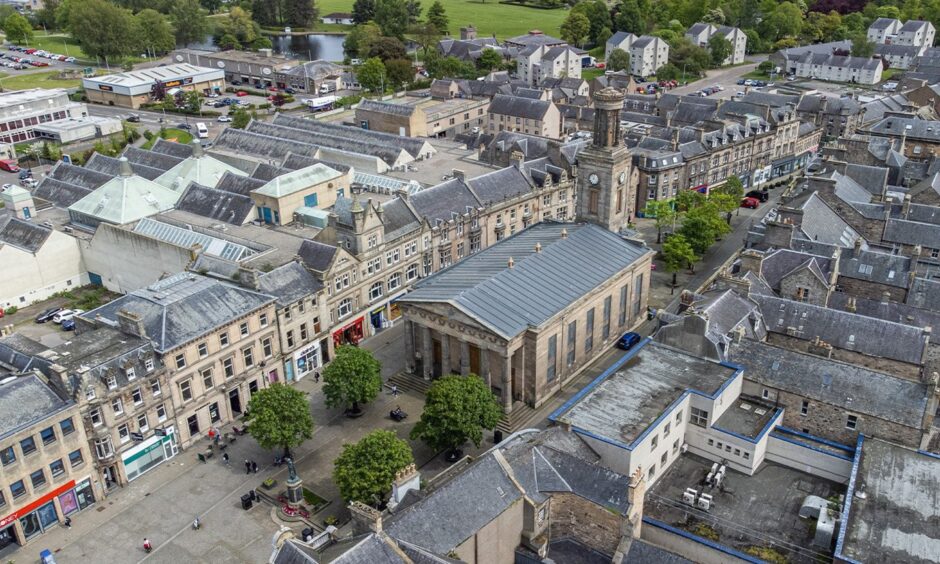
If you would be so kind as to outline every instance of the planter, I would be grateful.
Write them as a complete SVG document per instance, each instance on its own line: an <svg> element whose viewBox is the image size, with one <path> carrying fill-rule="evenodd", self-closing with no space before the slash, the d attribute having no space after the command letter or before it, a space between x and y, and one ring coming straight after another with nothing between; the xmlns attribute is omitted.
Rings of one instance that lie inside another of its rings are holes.
<svg viewBox="0 0 940 564"><path fill-rule="evenodd" d="M277 484L277 480L273 479L274 478L269 478L262 482L261 486L267 490L270 490L274 488Z"/></svg>

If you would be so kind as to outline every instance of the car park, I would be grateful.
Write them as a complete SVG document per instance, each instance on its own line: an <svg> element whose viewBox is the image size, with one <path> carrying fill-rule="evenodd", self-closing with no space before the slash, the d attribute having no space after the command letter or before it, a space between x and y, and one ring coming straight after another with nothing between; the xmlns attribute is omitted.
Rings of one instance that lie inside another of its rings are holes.
<svg viewBox="0 0 940 564"><path fill-rule="evenodd" d="M83 312L82 310L63 309L57 313L53 316L52 321L57 324L61 324L64 320L70 319L76 315Z"/></svg>
<svg viewBox="0 0 940 564"><path fill-rule="evenodd" d="M45 323L53 319L56 314L62 311L63 307L52 307L45 310L35 317L35 322L40 324Z"/></svg>
<svg viewBox="0 0 940 564"><path fill-rule="evenodd" d="M746 197L742 199L740 206L743 208L754 209L758 208L760 204L760 200L756 198L750 197Z"/></svg>
<svg viewBox="0 0 940 564"><path fill-rule="evenodd" d="M628 332L619 338L616 344L617 347L623 350L629 350L640 342L642 338L638 333L634 332Z"/></svg>

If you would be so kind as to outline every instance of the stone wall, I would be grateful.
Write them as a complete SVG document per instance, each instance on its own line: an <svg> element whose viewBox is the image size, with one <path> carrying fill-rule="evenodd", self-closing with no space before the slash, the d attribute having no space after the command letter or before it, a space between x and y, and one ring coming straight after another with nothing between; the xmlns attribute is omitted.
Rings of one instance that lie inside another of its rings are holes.
<svg viewBox="0 0 940 564"><path fill-rule="evenodd" d="M550 538L556 539L566 537L572 538L604 554L614 554L621 537L620 529L622 516L614 510L610 510L573 494L561 493L552 496Z"/></svg>
<svg viewBox="0 0 940 564"><path fill-rule="evenodd" d="M850 278L843 276L839 276L838 280L838 284L845 293L854 297L881 301L884 297L884 293L888 291L891 301L902 303L905 301L907 294L907 289L899 287L886 285L865 280Z"/></svg>
<svg viewBox="0 0 940 564"><path fill-rule="evenodd" d="M916 380L920 379L920 366L894 360L866 355L859 352L843 349L833 348L831 359L861 366L877 371L908 379ZM804 338L791 337L781 333L768 333L767 342L794 351L809 353L812 346L812 339L815 335L804 335Z"/></svg>
<svg viewBox="0 0 940 564"><path fill-rule="evenodd" d="M791 299L820 306L824 306L828 303L829 288L828 284L823 281L806 267L791 273L780 280L780 296L789 299ZM799 296L800 289L806 290L805 295Z"/></svg>

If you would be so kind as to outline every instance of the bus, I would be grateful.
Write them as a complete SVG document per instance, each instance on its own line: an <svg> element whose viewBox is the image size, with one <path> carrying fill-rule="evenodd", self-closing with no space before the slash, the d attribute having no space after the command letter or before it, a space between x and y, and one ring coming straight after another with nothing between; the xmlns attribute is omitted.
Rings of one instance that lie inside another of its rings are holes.
<svg viewBox="0 0 940 564"><path fill-rule="evenodd" d="M203 139L208 139L209 135L208 129L205 123L199 122L196 125L197 132L198 134L198 138Z"/></svg>

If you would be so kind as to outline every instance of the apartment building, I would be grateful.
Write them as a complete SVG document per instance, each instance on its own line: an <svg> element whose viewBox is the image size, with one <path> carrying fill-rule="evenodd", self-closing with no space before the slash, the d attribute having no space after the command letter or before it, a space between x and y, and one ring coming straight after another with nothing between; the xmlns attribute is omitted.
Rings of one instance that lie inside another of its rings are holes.
<svg viewBox="0 0 940 564"><path fill-rule="evenodd" d="M231 422L246 409L252 393L282 379L275 297L185 271L126 295L81 316L78 321L85 328L100 326L120 327L124 332L151 341L155 352L166 367L168 390L163 391L177 407L174 424L179 431L178 445L185 448L204 436L210 428Z"/></svg>
<svg viewBox="0 0 940 564"><path fill-rule="evenodd" d="M557 139L562 136L562 116L556 105L550 101L513 96L497 95L491 100L488 110L489 133L494 134L503 131L515 132Z"/></svg>
<svg viewBox="0 0 940 564"><path fill-rule="evenodd" d="M614 49L620 49L630 54L633 42L637 40L637 36L631 33L623 31L618 31L609 38L605 44L605 60L608 60L611 54Z"/></svg>
<svg viewBox="0 0 940 564"><path fill-rule="evenodd" d="M546 78L581 78L582 56L570 46L566 45L549 46L543 45L536 45L521 49L516 57L517 74L520 80L524 81L531 86L537 86Z"/></svg>
<svg viewBox="0 0 940 564"><path fill-rule="evenodd" d="M881 59L836 55L832 54L807 52L803 54L786 58L785 68L787 74L792 74L798 77L809 78L838 82L846 82L871 85L881 82L883 64Z"/></svg>
<svg viewBox="0 0 940 564"><path fill-rule="evenodd" d="M654 75L658 69L668 63L669 49L669 44L660 38L651 36L641 36L634 41L630 47L631 63L631 71L634 76L643 77L648 77Z"/></svg>
<svg viewBox="0 0 940 564"><path fill-rule="evenodd" d="M742 63L746 54L747 36L739 28L721 25L717 26L712 24L702 23L697 23L690 26L685 35L692 43L704 48L708 48L708 43L711 38L716 35L723 37L729 41L732 47L732 50L728 57L722 62L722 66Z"/></svg>
<svg viewBox="0 0 940 564"><path fill-rule="evenodd" d="M876 44L891 44L896 37L902 25L900 21L894 18L877 18L869 27L867 31L867 40Z"/></svg>
<svg viewBox="0 0 940 564"><path fill-rule="evenodd" d="M903 24L897 32L897 36L893 43L902 45L919 47L923 49L933 47L936 33L934 25L930 21L910 20Z"/></svg>

